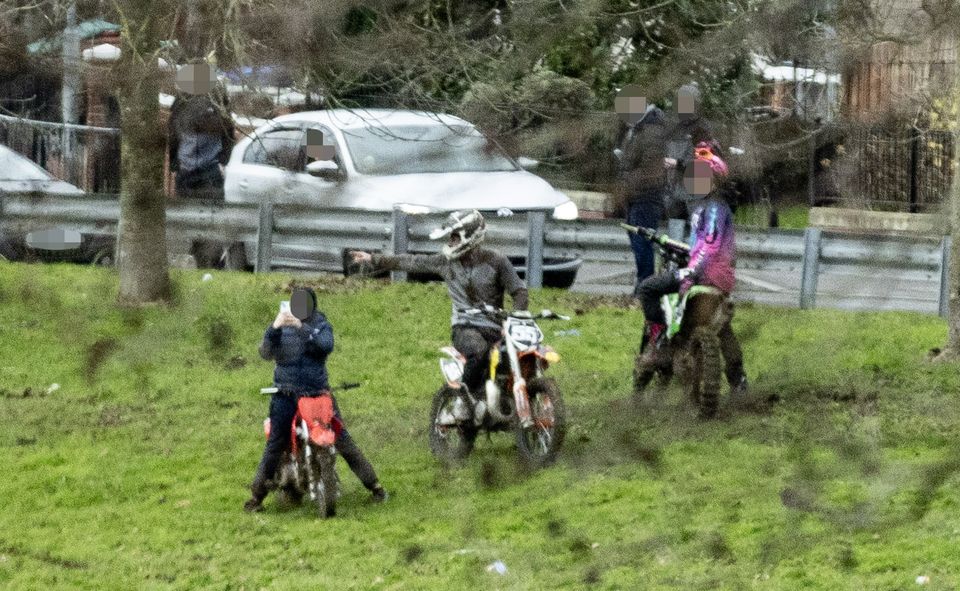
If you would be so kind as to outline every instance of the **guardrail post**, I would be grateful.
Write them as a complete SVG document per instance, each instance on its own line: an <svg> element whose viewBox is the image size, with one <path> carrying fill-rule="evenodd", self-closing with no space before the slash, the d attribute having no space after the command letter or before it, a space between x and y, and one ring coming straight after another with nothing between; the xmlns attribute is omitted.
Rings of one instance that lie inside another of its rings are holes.
<svg viewBox="0 0 960 591"><path fill-rule="evenodd" d="M527 215L528 223L528 250L526 274L527 288L541 288L543 284L543 260L546 211L529 211Z"/></svg>
<svg viewBox="0 0 960 591"><path fill-rule="evenodd" d="M943 318L947 318L949 314L949 296L950 292L949 279L950 255L952 244L952 237L948 235L943 237L941 244L941 259L940 282L939 305L939 315Z"/></svg>
<svg viewBox="0 0 960 591"><path fill-rule="evenodd" d="M408 218L407 213L398 208L394 208L393 213L392 248L394 255L404 254L408 252L409 233ZM407 282L407 272L403 271L391 271L391 282Z"/></svg>
<svg viewBox="0 0 960 591"><path fill-rule="evenodd" d="M257 236L257 254L255 264L255 273L270 272L272 264L272 252L273 214L273 203L268 199L261 200L259 211L259 222Z"/></svg>
<svg viewBox="0 0 960 591"><path fill-rule="evenodd" d="M804 248L800 300L800 308L805 309L812 309L815 305L818 277L819 258L823 231L819 228L807 227L804 233Z"/></svg>

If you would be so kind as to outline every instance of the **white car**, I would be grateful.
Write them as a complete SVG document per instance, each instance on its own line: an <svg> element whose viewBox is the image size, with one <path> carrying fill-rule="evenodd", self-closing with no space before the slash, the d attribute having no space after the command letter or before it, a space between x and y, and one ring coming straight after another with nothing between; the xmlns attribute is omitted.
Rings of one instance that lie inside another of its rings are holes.
<svg viewBox="0 0 960 591"><path fill-rule="evenodd" d="M450 115L398 110L357 110L336 109L288 114L272 120L235 145L225 171L225 201L232 203L258 203L266 199L284 203L390 212L398 206L412 213L442 210L477 209L487 213L507 208L515 212L546 210L556 219L570 220L579 217L576 204L541 178L525 170L468 122ZM566 287L573 283L581 259L544 261L544 285ZM321 134L326 155L309 163L305 148L308 134L313 140ZM305 266L303 261L297 261L295 253L277 244L275 261L282 266ZM341 268L345 259L341 253L323 262L329 268ZM245 260L254 260L255 243L244 244ZM522 258L513 261L521 275L525 270Z"/></svg>
<svg viewBox="0 0 960 591"><path fill-rule="evenodd" d="M113 256L114 239L106 235L83 234L78 230L67 227L49 227L26 233L0 233L0 257L12 260L31 259L108 263ZM54 177L39 165L4 145L0 145L0 194L42 194L60 196L79 196L85 193L77 187Z"/></svg>

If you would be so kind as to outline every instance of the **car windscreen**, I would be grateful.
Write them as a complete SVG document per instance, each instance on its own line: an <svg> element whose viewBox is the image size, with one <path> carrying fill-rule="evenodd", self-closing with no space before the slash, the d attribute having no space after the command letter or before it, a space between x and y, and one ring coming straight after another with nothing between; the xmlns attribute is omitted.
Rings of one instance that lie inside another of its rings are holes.
<svg viewBox="0 0 960 591"><path fill-rule="evenodd" d="M10 149L0 145L0 181L46 181L52 178L48 172L33 162Z"/></svg>
<svg viewBox="0 0 960 591"><path fill-rule="evenodd" d="M449 126L438 123L434 125L406 126L372 126L344 130L343 134L357 172L369 175L386 175L428 173L513 171L519 169L500 149L498 145L480 134L474 128L466 126Z"/></svg>

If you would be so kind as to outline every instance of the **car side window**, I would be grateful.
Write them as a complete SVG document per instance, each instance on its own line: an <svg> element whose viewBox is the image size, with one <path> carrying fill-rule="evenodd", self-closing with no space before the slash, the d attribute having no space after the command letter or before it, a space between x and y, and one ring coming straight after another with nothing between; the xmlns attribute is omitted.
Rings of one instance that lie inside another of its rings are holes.
<svg viewBox="0 0 960 591"><path fill-rule="evenodd" d="M311 125L307 130L304 137L306 155L305 164L309 163L317 159L316 157L317 153L315 149L311 149L305 144L315 141L318 136L317 131L322 137L322 144L323 148L333 147L333 156L332 160L339 166L343 166L339 144L333 132L327 127L320 125Z"/></svg>
<svg viewBox="0 0 960 591"><path fill-rule="evenodd" d="M243 162L271 166L292 171L298 171L303 169L302 147L304 134L303 129L281 129L267 132L255 138L245 152Z"/></svg>

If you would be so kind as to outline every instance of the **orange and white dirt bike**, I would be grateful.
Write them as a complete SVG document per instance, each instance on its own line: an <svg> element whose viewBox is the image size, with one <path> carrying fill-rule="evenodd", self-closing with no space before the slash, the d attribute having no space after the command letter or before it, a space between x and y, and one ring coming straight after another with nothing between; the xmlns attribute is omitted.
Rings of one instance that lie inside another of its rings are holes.
<svg viewBox="0 0 960 591"><path fill-rule="evenodd" d="M283 453L273 484L279 496L290 502L299 503L307 495L314 504L321 518L334 516L336 503L340 494L338 477L335 464L336 456L336 440L342 428L342 423L335 414L333 399L330 391L323 391L314 396L299 396L297 402L297 411L291 426L290 447ZM269 417L264 420L264 434L269 437L271 427ZM274 387L260 389L262 394L274 394L279 390ZM354 388L360 384L343 384L337 390Z"/></svg>
<svg viewBox="0 0 960 591"><path fill-rule="evenodd" d="M470 392L462 380L465 359L453 346L440 349L446 356L439 361L445 383L434 396L431 412L429 445L435 456L446 461L463 459L471 453L479 432L514 431L520 459L530 468L540 468L553 462L564 440L566 424L565 408L559 389L553 379L544 374L550 364L559 361L559 356L543 343L543 334L529 312L509 312L491 307L484 309L467 310L466 313L484 315L502 326L502 339L491 347L485 391L481 393ZM539 317L569 319L545 309Z"/></svg>

